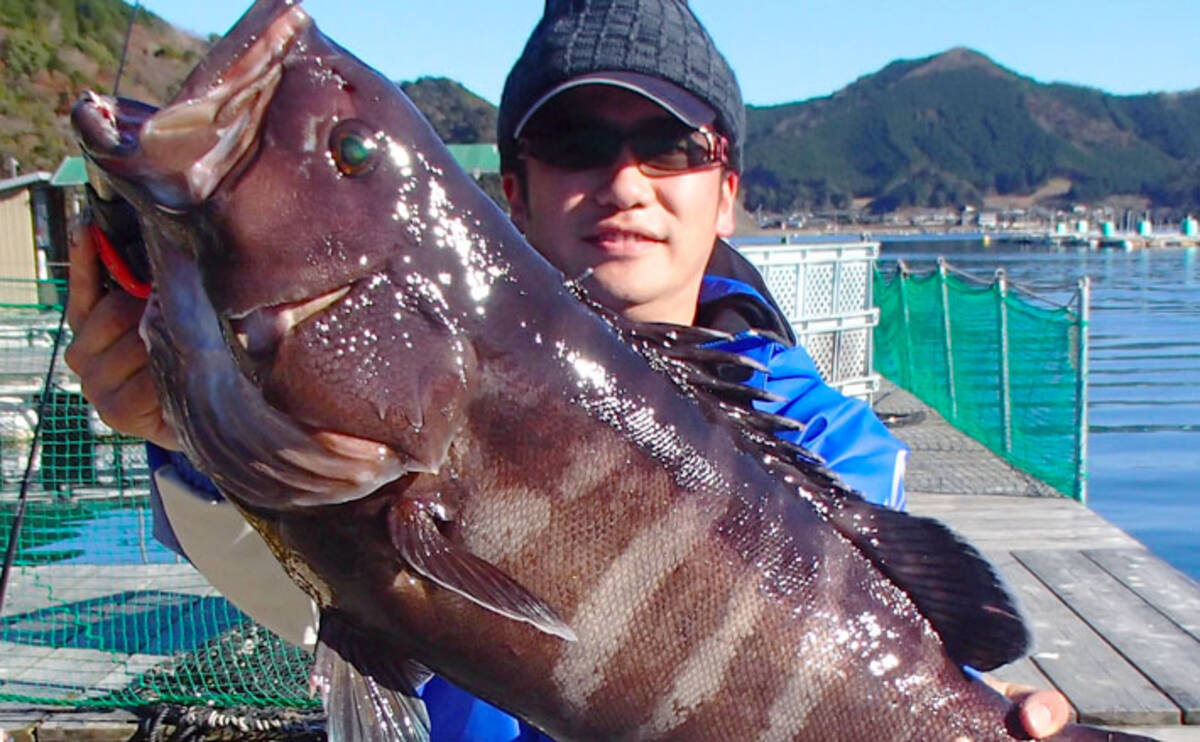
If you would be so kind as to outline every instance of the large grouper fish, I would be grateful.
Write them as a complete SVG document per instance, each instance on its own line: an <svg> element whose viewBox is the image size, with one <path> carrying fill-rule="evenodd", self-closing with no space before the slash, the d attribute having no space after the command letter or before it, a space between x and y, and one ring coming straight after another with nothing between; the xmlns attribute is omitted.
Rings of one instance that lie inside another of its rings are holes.
<svg viewBox="0 0 1200 742"><path fill-rule="evenodd" d="M962 670L995 668L1024 654L1029 640L1017 608L986 561L939 523L873 507L840 484L817 460L771 435L781 421L749 409L755 392L718 380L713 365L754 363L702 347L712 336L696 329L629 324L590 305L579 286L545 261L455 162L425 120L395 85L324 37L293 1L259 0L189 76L172 102L162 108L85 93L71 115L86 158L137 212L152 271L153 292L141 326L166 414L187 453L262 534L283 566L323 611L314 673L327 693L331 738L425 739L429 723L411 689L431 670L563 740L1005 740L1019 738L1011 704ZM1072 725L1055 740L1135 739Z"/></svg>

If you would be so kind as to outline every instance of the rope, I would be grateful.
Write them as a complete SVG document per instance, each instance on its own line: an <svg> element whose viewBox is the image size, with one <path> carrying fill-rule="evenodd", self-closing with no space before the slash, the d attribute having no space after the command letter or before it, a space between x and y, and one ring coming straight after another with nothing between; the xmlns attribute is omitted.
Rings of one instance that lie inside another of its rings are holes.
<svg viewBox="0 0 1200 742"><path fill-rule="evenodd" d="M140 718L138 729L129 742L224 742L228 741L263 742L278 740L293 742L322 742L326 739L324 714L320 711L304 712L277 709L273 711L244 707L221 709L208 706L191 706L163 703L154 706L131 709Z"/></svg>
<svg viewBox="0 0 1200 742"><path fill-rule="evenodd" d="M1043 303L1052 309L1068 309L1073 305L1079 304L1081 300L1081 292L1075 287L1071 296L1065 303L1046 296L1026 285L1014 281L1009 277L1007 281L1009 289L1019 294L1024 298L1033 299ZM984 288L996 285L997 279L987 280L954 266L943 258L939 261L946 267L947 271L964 280ZM897 259L895 269L891 272L902 278L916 277L921 278L926 278L938 272L937 267L924 271L914 271L904 259Z"/></svg>

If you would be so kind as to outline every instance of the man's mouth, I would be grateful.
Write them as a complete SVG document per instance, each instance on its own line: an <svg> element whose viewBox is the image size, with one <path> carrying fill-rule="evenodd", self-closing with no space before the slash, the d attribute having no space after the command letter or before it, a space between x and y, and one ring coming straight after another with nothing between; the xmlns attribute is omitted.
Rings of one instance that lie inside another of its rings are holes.
<svg viewBox="0 0 1200 742"><path fill-rule="evenodd" d="M584 241L609 254L618 256L625 255L638 255L666 241L641 231L616 228L603 228L595 231L585 237Z"/></svg>

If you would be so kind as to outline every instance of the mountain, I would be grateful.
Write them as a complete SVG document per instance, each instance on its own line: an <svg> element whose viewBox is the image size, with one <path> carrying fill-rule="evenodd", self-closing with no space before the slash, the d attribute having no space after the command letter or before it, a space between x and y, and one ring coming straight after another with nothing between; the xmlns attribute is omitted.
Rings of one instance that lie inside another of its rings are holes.
<svg viewBox="0 0 1200 742"><path fill-rule="evenodd" d="M112 90L132 7L119 0L0 0L0 156L6 177L9 158L16 158L23 170L53 170L65 155L74 151L66 116L77 95L86 87L105 92ZM148 11L139 10L132 33L119 93L153 103L165 101L208 48L208 42L180 31Z"/></svg>
<svg viewBox="0 0 1200 742"><path fill-rule="evenodd" d="M1070 182L1069 200L1088 202L1116 194L1137 194L1160 206L1192 207L1200 201L1200 92L1115 96L1093 89L1061 84L1042 84L1002 67L978 52L960 47L925 59L897 61L828 97L770 107L749 107L743 190L747 208L782 212L798 207L845 207L853 199L869 200L873 211L884 212L908 205L929 206L979 204L988 196L1031 193L1055 178Z"/></svg>
<svg viewBox="0 0 1200 742"><path fill-rule="evenodd" d="M497 116L498 108L451 79L439 77L423 77L413 82L401 82L400 87L429 120L440 137L447 143L465 144L478 143L492 143L496 142Z"/></svg>

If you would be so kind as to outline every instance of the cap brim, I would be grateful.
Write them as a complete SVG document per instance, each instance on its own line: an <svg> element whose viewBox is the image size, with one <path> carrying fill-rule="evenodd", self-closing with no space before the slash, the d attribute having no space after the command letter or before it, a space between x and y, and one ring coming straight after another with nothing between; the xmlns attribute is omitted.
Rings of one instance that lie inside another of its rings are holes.
<svg viewBox="0 0 1200 742"><path fill-rule="evenodd" d="M696 128L713 124L717 115L712 108L695 96L672 83L657 77L639 73L620 71L599 71L574 77L552 88L535 101L515 126L513 139L519 138L524 128L534 115L552 99L564 91L586 85L610 85L632 91L649 99L689 126Z"/></svg>

